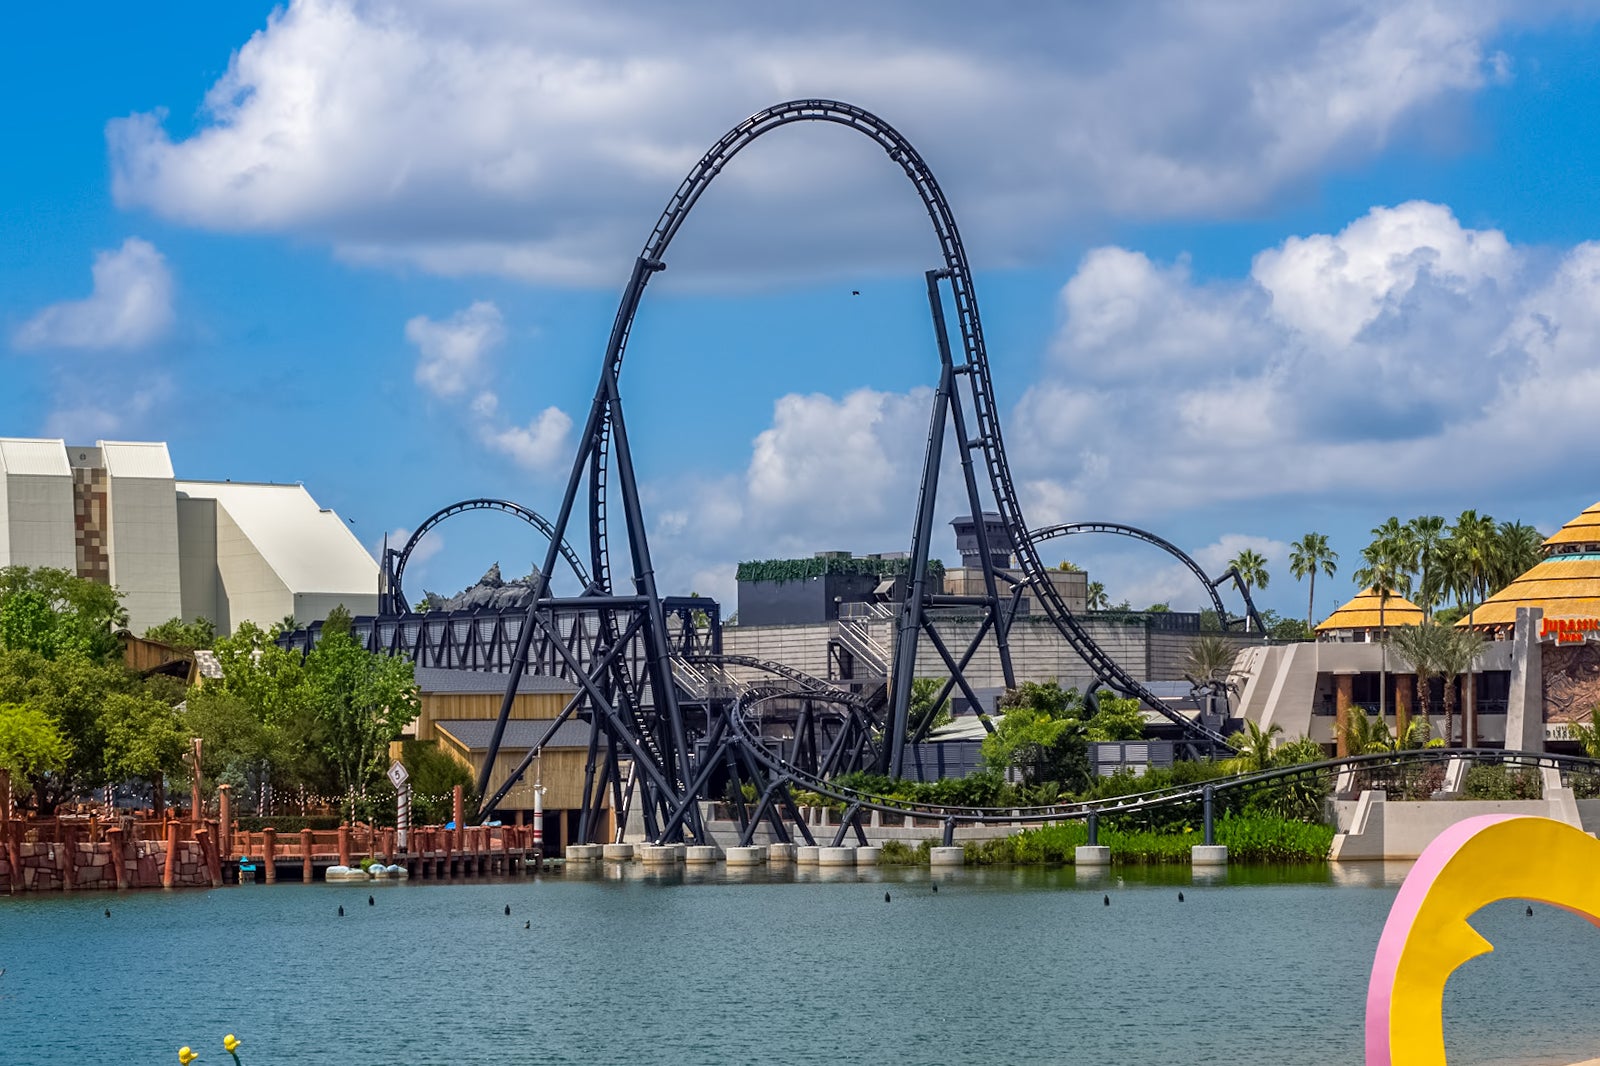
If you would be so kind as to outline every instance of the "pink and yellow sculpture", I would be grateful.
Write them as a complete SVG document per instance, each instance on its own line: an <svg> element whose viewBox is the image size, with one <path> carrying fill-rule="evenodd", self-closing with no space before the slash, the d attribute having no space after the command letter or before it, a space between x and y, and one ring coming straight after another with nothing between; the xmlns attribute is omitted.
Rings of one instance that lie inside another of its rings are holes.
<svg viewBox="0 0 1600 1066"><path fill-rule="evenodd" d="M1526 899L1560 906L1600 926L1600 841L1567 824L1546 818L1487 814L1457 823L1429 844L1402 885L1380 939L1368 988L1365 1039L1367 1066L1446 1066L1442 1013L1446 979L1463 963L1494 948L1468 924L1468 918L1486 904L1505 899Z"/></svg>

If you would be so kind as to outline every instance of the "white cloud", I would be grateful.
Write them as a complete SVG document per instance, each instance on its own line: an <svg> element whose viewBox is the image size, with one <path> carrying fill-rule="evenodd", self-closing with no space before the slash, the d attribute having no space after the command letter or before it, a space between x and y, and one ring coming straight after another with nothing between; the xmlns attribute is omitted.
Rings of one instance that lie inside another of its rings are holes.
<svg viewBox="0 0 1600 1066"><path fill-rule="evenodd" d="M444 536L436 530L432 530L417 544L406 564L408 570L420 571L426 562L439 554L445 546ZM403 549L413 534L413 530L403 527L398 527L370 546L371 554L381 565L385 546L396 551Z"/></svg>
<svg viewBox="0 0 1600 1066"><path fill-rule="evenodd" d="M482 359L486 352L500 345L505 337L503 318L496 305L487 301L478 301L440 323L422 315L415 316L406 323L405 336L420 351L414 376L417 383L438 397L458 396L480 381L483 373Z"/></svg>
<svg viewBox="0 0 1600 1066"><path fill-rule="evenodd" d="M150 417L162 402L173 394L172 383L163 375L145 376L144 386L119 389L116 382L106 381L90 384L75 380L58 390L58 404L46 417L42 431L45 436L73 441L92 441L151 431Z"/></svg>
<svg viewBox="0 0 1600 1066"><path fill-rule="evenodd" d="M12 341L17 348L130 349L142 347L161 337L173 323L172 278L163 255L150 243L138 238L128 238L118 250L97 251L92 269L93 291L87 299L59 302L43 308L17 330Z"/></svg>
<svg viewBox="0 0 1600 1066"><path fill-rule="evenodd" d="M487 422L479 426L480 439L492 449L509 457L519 465L533 471L548 471L556 468L567 453L567 436L572 424L570 417L553 405L545 409L526 425L499 428Z"/></svg>
<svg viewBox="0 0 1600 1066"><path fill-rule="evenodd" d="M863 8L832 0L798 23L785 12L719 1L687 8L635 2L595 10L574 1L537 5L376 0L294 0L240 47L208 94L198 130L174 141L159 111L115 120L107 130L117 202L202 228L309 235L357 261L414 264L444 274L488 272L562 283L612 282L661 204L705 147L744 115L777 100L824 93L869 105L913 139L940 175L988 263L1026 258L1051 247L1059 229L1111 214L1137 218L1210 216L1257 205L1330 166L1357 163L1442 104L1504 78L1508 59L1484 43L1526 9L1410 0L1291 6L1265 0L1220 6L1165 2L1135 14L1113 5L1039 5L1002 20L981 6L894 1ZM795 131L748 151L718 184L674 264L716 263L726 276L896 263L926 254L926 234L902 180L858 137Z"/></svg>
<svg viewBox="0 0 1600 1066"><path fill-rule="evenodd" d="M690 587L725 603L724 613L733 612L735 563L742 560L775 557L805 557L821 550L908 551L932 401L932 389L918 388L904 394L861 388L838 398L817 394L789 394L774 402L772 426L754 437L744 474L711 479L688 478L646 486L646 512L654 520L650 532L652 551L667 588ZM944 457L934 556L954 556L953 538L944 523L963 506L958 462L950 448Z"/></svg>
<svg viewBox="0 0 1600 1066"><path fill-rule="evenodd" d="M1047 373L1025 394L1010 425L1011 458L1032 504L1050 519L1106 517L1130 520L1206 506L1305 494L1329 501L1432 495L1465 499L1495 488L1564 476L1548 462L1548 440L1586 440L1600 389L1592 353L1600 343L1600 244L1582 244L1563 253L1514 246L1499 231L1466 229L1441 204L1411 203L1373 210L1337 233L1294 237L1259 254L1245 279L1199 284L1180 265L1164 267L1123 248L1091 252L1062 291L1064 319Z"/></svg>
<svg viewBox="0 0 1600 1066"><path fill-rule="evenodd" d="M470 389L473 397L464 404L464 413L476 437L485 447L507 457L525 469L538 472L552 471L566 454L571 418L555 406L544 409L524 427L508 423L501 413L498 394L486 384L492 376L491 357L507 338L503 318L495 303L479 300L441 322L420 314L407 321L404 335L419 351L415 377L419 387L442 399L460 403Z"/></svg>

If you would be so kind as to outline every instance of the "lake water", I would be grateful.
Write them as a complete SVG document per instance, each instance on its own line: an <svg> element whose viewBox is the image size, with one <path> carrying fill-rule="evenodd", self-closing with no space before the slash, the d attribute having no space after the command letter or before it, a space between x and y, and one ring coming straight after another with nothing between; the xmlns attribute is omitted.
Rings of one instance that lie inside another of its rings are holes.
<svg viewBox="0 0 1600 1066"><path fill-rule="evenodd" d="M227 1063L221 1036L239 1034L243 1063L843 1063L1323 1064L1360 1062L1365 989L1372 953L1404 866L1302 871L1233 870L1210 882L1182 868L1077 875L1069 869L774 871L646 874L637 866L487 883L375 885L324 885L0 898L0 1063L172 1063L184 1043L202 1052L201 1065ZM1563 1064L1600 1054L1600 1012L1593 1010L1600 932L1559 909L1507 902L1485 909L1474 922L1498 950L1463 967L1447 989L1446 1022L1451 1064Z"/></svg>

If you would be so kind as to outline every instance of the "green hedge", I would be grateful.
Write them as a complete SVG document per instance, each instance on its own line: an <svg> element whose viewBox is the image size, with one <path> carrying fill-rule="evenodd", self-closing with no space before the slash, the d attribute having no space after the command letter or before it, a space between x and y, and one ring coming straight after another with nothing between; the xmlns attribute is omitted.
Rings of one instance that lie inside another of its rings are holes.
<svg viewBox="0 0 1600 1066"><path fill-rule="evenodd" d="M1334 833L1331 827L1283 818L1263 813L1224 816L1216 822L1215 842L1228 848L1231 863L1279 863L1319 862L1327 860ZM968 865L1033 865L1066 864L1074 862L1074 849L1087 843L1087 827L1080 822L1071 822L1025 830L1001 839L963 844ZM1110 849L1113 863L1136 864L1182 864L1190 862L1190 848L1203 840L1199 826L1185 826L1176 831L1122 830L1101 826L1097 843Z"/></svg>
<svg viewBox="0 0 1600 1066"><path fill-rule="evenodd" d="M338 829L344 820L337 815L299 816L286 815L269 817L249 816L241 816L236 819L237 827L239 831L256 832L269 827L277 830L279 834L296 833L304 829L322 831Z"/></svg>
<svg viewBox="0 0 1600 1066"><path fill-rule="evenodd" d="M739 581L784 583L794 581L801 581L832 574L862 574L881 578L902 576L909 571L910 559L832 558L777 559L740 562L735 575ZM943 561L929 560L928 571L931 576L942 579L944 572Z"/></svg>

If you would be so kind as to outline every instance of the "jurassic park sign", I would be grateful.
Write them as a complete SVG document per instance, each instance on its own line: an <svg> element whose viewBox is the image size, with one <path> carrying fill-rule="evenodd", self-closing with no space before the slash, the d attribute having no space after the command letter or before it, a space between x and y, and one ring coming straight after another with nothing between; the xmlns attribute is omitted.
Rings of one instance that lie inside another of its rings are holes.
<svg viewBox="0 0 1600 1066"><path fill-rule="evenodd" d="M1543 642L1552 642L1559 645L1584 643L1591 639L1600 638L1600 618L1543 618L1538 639Z"/></svg>

